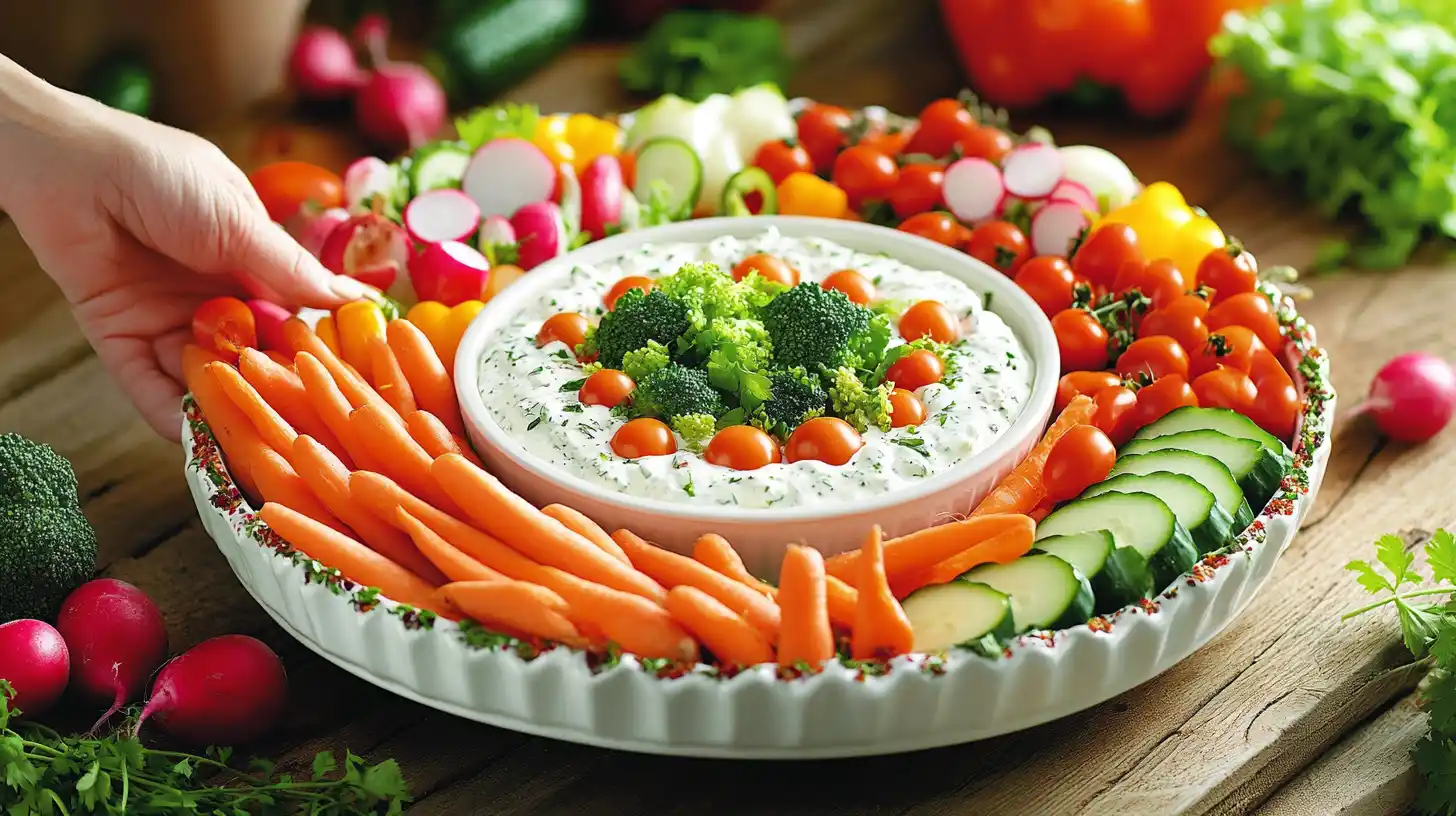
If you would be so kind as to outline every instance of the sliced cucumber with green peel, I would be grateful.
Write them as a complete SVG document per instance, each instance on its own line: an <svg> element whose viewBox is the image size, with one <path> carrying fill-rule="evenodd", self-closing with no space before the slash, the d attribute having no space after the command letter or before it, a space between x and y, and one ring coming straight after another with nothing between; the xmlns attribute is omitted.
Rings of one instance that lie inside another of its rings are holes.
<svg viewBox="0 0 1456 816"><path fill-rule="evenodd" d="M986 585L958 579L944 584L927 586L912 593L902 601L902 607L911 624L914 635L913 649L917 652L933 653L957 646L977 646L990 649L1016 634L1016 628L1009 596Z"/></svg>
<svg viewBox="0 0 1456 816"><path fill-rule="evenodd" d="M1222 462L1238 482L1251 508L1255 510L1262 509L1277 491L1285 473L1287 460L1271 452L1255 440L1229 436L1214 430L1193 430L1134 440L1125 445L1118 455L1134 455L1163 450L1185 450L1209 456Z"/></svg>
<svg viewBox="0 0 1456 816"><path fill-rule="evenodd" d="M644 143L637 153L633 193L640 202L652 202L654 189L661 190L666 199L665 203L676 219L685 219L690 216L699 197L703 179L703 168L700 158L691 146L681 139L663 136L651 139Z"/></svg>
<svg viewBox="0 0 1456 816"><path fill-rule="evenodd" d="M1086 623L1093 613L1094 595L1088 579L1068 562L1053 554L1026 555L1006 564L986 564L970 570L960 580L987 585L1010 596L1012 616L1018 631L1061 629Z"/></svg>
<svg viewBox="0 0 1456 816"><path fill-rule="evenodd" d="M1233 410L1223 408L1183 407L1171 411L1158 420L1140 429L1134 439L1146 439L1194 430L1212 430L1233 437L1255 441L1281 460L1289 460L1293 455L1284 442L1261 428L1249 418Z"/></svg>
<svg viewBox="0 0 1456 816"><path fill-rule="evenodd" d="M1037 540L1066 535L1103 530L1110 532L1117 547L1131 547L1145 558L1152 573L1154 591L1161 591L1194 565L1199 557L1192 539L1167 504L1155 496L1145 493L1107 493L1097 496L1076 499L1055 510L1037 525Z"/></svg>
<svg viewBox="0 0 1456 816"><path fill-rule="evenodd" d="M415 196L435 189L460 187L471 155L463 146L448 141L422 147L414 153L409 169L410 188Z"/></svg>
<svg viewBox="0 0 1456 816"><path fill-rule="evenodd" d="M1131 493L1143 492L1156 496L1168 505L1191 536L1200 554L1206 554L1223 548L1230 542L1233 520L1218 503L1212 492L1187 475L1165 472L1143 474L1124 474L1112 477L1090 487L1081 496L1088 497L1110 492Z"/></svg>
<svg viewBox="0 0 1456 816"><path fill-rule="evenodd" d="M749 165L729 178L725 185L720 210L726 216L770 215L777 213L777 195L773 180L764 169ZM755 212L746 205L746 196L751 193L759 194L761 203L759 209Z"/></svg>
<svg viewBox="0 0 1456 816"><path fill-rule="evenodd" d="M1161 450L1147 453L1119 456L1110 473L1110 477L1129 473L1141 475L1158 472L1176 473L1188 476L1213 493L1218 504L1232 519L1231 531L1236 534L1243 531L1253 520L1253 512L1236 479L1224 464L1211 456L1184 450Z"/></svg>
<svg viewBox="0 0 1456 816"><path fill-rule="evenodd" d="M1117 547L1112 533L1105 529L1080 533L1053 536L1037 541L1033 552L1039 551L1056 556L1070 563L1089 579L1094 597L1094 611L1100 613L1110 612L1153 595L1152 577L1146 559L1137 551L1129 547Z"/></svg>

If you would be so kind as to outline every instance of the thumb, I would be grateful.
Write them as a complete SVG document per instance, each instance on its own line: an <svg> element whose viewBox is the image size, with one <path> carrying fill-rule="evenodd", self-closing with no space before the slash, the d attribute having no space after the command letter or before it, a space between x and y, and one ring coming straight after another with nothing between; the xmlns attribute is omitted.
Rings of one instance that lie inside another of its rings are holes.
<svg viewBox="0 0 1456 816"><path fill-rule="evenodd" d="M231 245L226 260L236 275L281 299L285 305L325 309L372 296L375 290L352 277L334 274L324 267L279 225L263 219L249 219L248 225Z"/></svg>

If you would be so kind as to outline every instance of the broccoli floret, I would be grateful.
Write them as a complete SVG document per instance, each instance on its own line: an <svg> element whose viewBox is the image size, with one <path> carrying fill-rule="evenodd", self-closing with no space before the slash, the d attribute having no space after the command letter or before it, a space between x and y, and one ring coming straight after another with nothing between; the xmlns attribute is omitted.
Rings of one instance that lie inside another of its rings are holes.
<svg viewBox="0 0 1456 816"><path fill-rule="evenodd" d="M783 290L783 285L767 281L755 274L742 281L734 281L729 271L710 263L689 263L681 267L678 271L659 280L656 287L666 295L684 304L696 317L695 324L702 326L719 319L751 317Z"/></svg>
<svg viewBox="0 0 1456 816"><path fill-rule="evenodd" d="M66 595L93 575L97 555L97 543L94 531L80 509L72 465L49 448L14 434L0 435L0 576L4 576L0 592L0 623L22 618L53 619Z"/></svg>
<svg viewBox="0 0 1456 816"><path fill-rule="evenodd" d="M670 362L670 356L666 347L654 340L649 340L646 347L627 352L623 358L621 370L635 381L639 381L655 371L667 366Z"/></svg>
<svg viewBox="0 0 1456 816"><path fill-rule="evenodd" d="M802 367L811 371L835 368L846 363L851 352L850 339L870 328L871 312L849 300L842 291L826 289L812 282L804 282L786 291L770 302L764 310L763 321L772 339L776 365L782 368Z"/></svg>
<svg viewBox="0 0 1456 816"><path fill-rule="evenodd" d="M684 439L690 449L699 450L713 437L717 430L715 417L708 414L689 414L674 418L671 426L674 431Z"/></svg>
<svg viewBox="0 0 1456 816"><path fill-rule="evenodd" d="M632 404L634 412L640 415L661 417L670 421L679 417L695 414L706 414L716 417L725 412L723 397L713 388L705 371L685 367L674 363L653 372L638 382Z"/></svg>
<svg viewBox="0 0 1456 816"><path fill-rule="evenodd" d="M828 397L818 382L801 369L770 372L771 396L756 413L752 423L773 435L785 438L799 425L811 418L823 415L828 403Z"/></svg>
<svg viewBox="0 0 1456 816"><path fill-rule="evenodd" d="M607 367L620 369L625 355L629 352L649 346L650 340L669 348L690 326L688 307L657 289L644 294L639 290L630 290L616 301L614 309L603 316L595 331L589 333L584 347L588 350L594 349L598 352L600 362Z"/></svg>
<svg viewBox="0 0 1456 816"><path fill-rule="evenodd" d="M710 359L714 352L730 347L734 349L734 356L751 370L760 371L767 370L772 359L773 351L772 340L763 324L759 320L744 318L721 318L712 321L708 326L693 337L689 346L682 350L697 360Z"/></svg>
<svg viewBox="0 0 1456 816"><path fill-rule="evenodd" d="M829 374L827 391L833 414L844 419L862 433L872 426L887 432L891 426L889 393L892 389L885 383L872 388L866 387L853 370L846 367L839 367Z"/></svg>

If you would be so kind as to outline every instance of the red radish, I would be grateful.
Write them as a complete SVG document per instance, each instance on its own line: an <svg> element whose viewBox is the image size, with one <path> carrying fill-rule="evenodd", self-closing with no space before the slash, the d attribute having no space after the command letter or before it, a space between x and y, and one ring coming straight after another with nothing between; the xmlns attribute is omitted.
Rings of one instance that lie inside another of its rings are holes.
<svg viewBox="0 0 1456 816"><path fill-rule="evenodd" d="M1063 179L1064 162L1062 156L1055 147L1042 143L1028 143L1015 148L1007 154L1002 163L1006 190L1016 196L1029 199L1038 199L1047 197Z"/></svg>
<svg viewBox="0 0 1456 816"><path fill-rule="evenodd" d="M509 220L502 216L496 215L483 219L477 238L477 247L488 259L493 264L499 263L498 256L500 249L508 247L514 248L517 240L516 233Z"/></svg>
<svg viewBox="0 0 1456 816"><path fill-rule="evenodd" d="M1045 205L1036 211L1031 220L1030 238L1034 254L1066 257L1074 241L1090 224L1088 216L1079 205L1068 202L1057 202Z"/></svg>
<svg viewBox="0 0 1456 816"><path fill-rule="evenodd" d="M427 244L445 241L463 241L475 232L481 221L479 206L460 190L445 188L425 192L412 199L403 212L403 220L412 238L417 242Z"/></svg>
<svg viewBox="0 0 1456 816"><path fill-rule="evenodd" d="M480 299L490 270L490 264L484 255L468 245L454 241L446 241L427 245L423 251L411 259L409 269L417 296L422 300L437 301L450 307L465 301Z"/></svg>
<svg viewBox="0 0 1456 816"><path fill-rule="evenodd" d="M1006 192L1001 171L997 166L984 158L968 157L956 161L945 170L943 180L943 196L948 208L962 222L975 222L995 215L998 211Z"/></svg>
<svg viewBox="0 0 1456 816"><path fill-rule="evenodd" d="M393 266L398 271L408 263L410 254L408 237L403 229L377 212L371 211L353 216L330 233L319 254L323 266L336 273L358 277L363 271Z"/></svg>
<svg viewBox="0 0 1456 816"><path fill-rule="evenodd" d="M395 183L395 174L389 164L376 157L370 156L355 160L346 169L342 177L343 183L345 205L351 210L361 208L370 209L370 197L380 193L389 194Z"/></svg>
<svg viewBox="0 0 1456 816"><path fill-rule="evenodd" d="M358 271L352 276L357 280L375 288L382 292L386 292L395 285L399 277L399 270L396 264L391 263L386 265L374 267Z"/></svg>
<svg viewBox="0 0 1456 816"><path fill-rule="evenodd" d="M361 49L372 55L375 60L379 60L385 52L390 31L389 20L380 14L371 12L364 15L358 20L352 32L352 41Z"/></svg>
<svg viewBox="0 0 1456 816"><path fill-rule="evenodd" d="M154 602L136 586L119 580L104 578L84 583L66 598L57 617L56 628L64 638L72 658L72 684L84 698L93 701L111 701L111 706L96 723L97 728L125 704L139 698L149 677L167 656L167 632L162 616Z"/></svg>
<svg viewBox="0 0 1456 816"><path fill-rule="evenodd" d="M518 138L505 138L489 142L477 150L466 167L462 180L462 190L474 200L485 217L496 215L511 217L524 205L550 201L556 186L558 171L542 151L531 142Z"/></svg>
<svg viewBox="0 0 1456 816"><path fill-rule="evenodd" d="M283 333L283 324L294 316L292 312L273 302L260 299L254 299L246 302L253 315L260 350L284 350L288 348Z"/></svg>
<svg viewBox="0 0 1456 816"><path fill-rule="evenodd" d="M562 215L568 236L577 234L580 230L582 202L582 190L573 166L564 162L559 169L557 194L556 199Z"/></svg>
<svg viewBox="0 0 1456 816"><path fill-rule="evenodd" d="M308 26L303 29L296 40L289 61L288 68L291 84L303 97L320 100L331 100L345 98L363 86L369 75L361 68L347 39L339 31L323 26Z"/></svg>
<svg viewBox="0 0 1456 816"><path fill-rule="evenodd" d="M1381 432L1393 440L1410 443L1424 442L1436 436L1449 422L1456 407L1456 373L1446 361L1432 355L1420 353L1408 353L1397 356L1382 367L1373 380L1366 400L1352 409L1352 416L1368 412Z"/></svg>
<svg viewBox="0 0 1456 816"><path fill-rule="evenodd" d="M61 634L49 624L38 620L22 619L0 624L0 673L0 679L9 683L16 694L9 702L12 713L18 710L27 717L34 718L45 714L66 690L70 669L69 651Z"/></svg>
<svg viewBox="0 0 1456 816"><path fill-rule="evenodd" d="M356 122L361 131L369 138L390 147L412 147L421 144L442 128L447 118L447 100L440 83L424 68L416 64L392 62L378 65L355 97Z"/></svg>
<svg viewBox="0 0 1456 816"><path fill-rule="evenodd" d="M1098 213L1100 209L1097 199L1087 187L1079 182L1063 178L1051 192L1049 196L1049 202L1065 201L1073 203L1092 213Z"/></svg>
<svg viewBox="0 0 1456 816"><path fill-rule="evenodd" d="M580 178L581 196L581 215L580 228L596 239L604 238L607 225L619 224L621 217L623 194L625 187L619 162L615 157L604 155L593 160L584 170Z"/></svg>
<svg viewBox="0 0 1456 816"><path fill-rule="evenodd" d="M290 235L311 254L317 257L331 232L351 217L346 209L336 207L320 211L310 205L304 205L296 215L289 219L285 226Z"/></svg>
<svg viewBox="0 0 1456 816"><path fill-rule="evenodd" d="M151 695L138 718L136 732L150 719L171 735L193 745L239 745L254 742L272 730L283 711L289 693L286 672L276 654L263 643L249 636L225 635L203 641L161 667L152 686Z"/></svg>
<svg viewBox="0 0 1456 816"><path fill-rule="evenodd" d="M516 265L527 271L566 252L568 242L565 221L560 208L551 202L541 201L522 206L511 219L511 223L518 237L519 257Z"/></svg>

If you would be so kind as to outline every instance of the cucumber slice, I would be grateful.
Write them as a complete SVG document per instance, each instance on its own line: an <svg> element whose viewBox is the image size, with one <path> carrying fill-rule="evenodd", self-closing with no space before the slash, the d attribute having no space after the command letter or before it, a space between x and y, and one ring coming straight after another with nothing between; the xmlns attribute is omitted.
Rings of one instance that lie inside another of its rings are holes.
<svg viewBox="0 0 1456 816"><path fill-rule="evenodd" d="M949 583L925 587L914 592L903 600L902 607L911 624L914 635L913 649L917 652L934 653L955 646L979 647L989 650L998 649L1001 642L1013 636L1016 630L1009 596L986 585L956 580Z"/></svg>
<svg viewBox="0 0 1456 816"><path fill-rule="evenodd" d="M699 196L703 180L703 168L700 158L688 143L678 138L664 136L648 140L640 149L637 156L633 191L640 202L651 202L653 190L658 187L664 191L667 206L675 219L685 219L690 215Z"/></svg>
<svg viewBox="0 0 1456 816"><path fill-rule="evenodd" d="M1183 407L1171 411L1158 420L1140 429L1135 435L1134 439L1145 439L1194 430L1214 430L1231 437L1247 439L1257 442L1278 458L1287 460L1292 457L1292 453L1283 441L1261 428L1249 418L1231 409L1221 408Z"/></svg>
<svg viewBox="0 0 1456 816"><path fill-rule="evenodd" d="M423 147L415 153L409 169L409 177L412 194L416 196L434 189L449 188L459 188L471 155L464 147L453 143L444 142Z"/></svg>
<svg viewBox="0 0 1456 816"><path fill-rule="evenodd" d="M1140 553L1129 547L1116 547L1112 533L1105 529L1066 535L1054 535L1036 542L1036 550L1065 559L1089 579L1094 596L1094 611L1101 613L1109 612L1153 595L1152 577L1146 561Z"/></svg>
<svg viewBox="0 0 1456 816"><path fill-rule="evenodd" d="M1110 477L1130 473L1139 475L1157 472L1175 473L1189 476L1213 493L1218 504L1231 517L1233 533L1242 532L1253 520L1254 514L1237 481L1226 466L1211 456L1184 450L1161 450L1140 454L1132 454L1119 457L1111 471Z"/></svg>
<svg viewBox="0 0 1456 816"><path fill-rule="evenodd" d="M767 215L777 214L777 194L772 179L766 171L756 166L749 166L739 171L729 178L725 185L720 209L722 214L730 216ZM761 205L757 213L750 210L745 202L746 195L755 192L760 195Z"/></svg>
<svg viewBox="0 0 1456 816"><path fill-rule="evenodd" d="M1037 540L1063 535L1105 530L1112 534L1117 547L1131 547L1145 558L1152 573L1154 589L1160 591L1193 566L1199 556L1188 531L1182 527L1173 511L1161 500L1147 493L1107 493L1099 496L1077 499L1053 511L1037 527Z"/></svg>
<svg viewBox="0 0 1456 816"><path fill-rule="evenodd" d="M1006 564L987 564L971 569L962 579L966 581L984 584L1010 596L1012 617L1019 631L1061 629L1086 623L1092 615L1094 596L1088 579L1068 562L1054 555L1042 554L1024 556Z"/></svg>
<svg viewBox="0 0 1456 816"><path fill-rule="evenodd" d="M1219 506L1213 493L1189 476L1165 472L1143 474L1123 474L1092 485L1081 496L1088 497L1110 492L1131 493L1141 492L1154 495L1167 504L1190 534L1200 554L1206 554L1227 546L1231 539L1232 518Z"/></svg>
<svg viewBox="0 0 1456 816"><path fill-rule="evenodd" d="M1285 473L1288 462L1254 440L1229 436L1215 430L1194 430L1129 441L1118 455L1136 455L1162 450L1186 450L1212 457L1223 463L1238 482L1252 510L1263 508L1278 489Z"/></svg>

